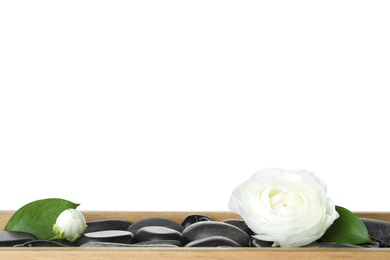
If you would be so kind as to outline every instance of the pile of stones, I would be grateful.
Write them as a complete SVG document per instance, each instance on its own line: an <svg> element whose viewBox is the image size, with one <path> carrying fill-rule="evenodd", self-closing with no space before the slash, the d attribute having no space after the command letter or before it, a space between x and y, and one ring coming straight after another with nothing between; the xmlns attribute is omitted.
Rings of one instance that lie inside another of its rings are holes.
<svg viewBox="0 0 390 260"><path fill-rule="evenodd" d="M209 216L197 214L193 214L186 217L181 224L166 218L147 218L132 223L126 220L110 219L87 222L88 227L85 232L76 242L72 243L66 240L38 240L34 235L23 232L0 231L0 247L67 247L71 246L76 247L165 247L169 248L182 247L271 247L273 243L259 240L252 237L253 233L243 220L235 219L230 219L222 221L213 221ZM376 242L374 245L343 245L326 242L314 242L306 247L349 247L353 248L370 247L378 248L381 247L390 247L390 222L362 218L363 222L366 226L372 239Z"/></svg>

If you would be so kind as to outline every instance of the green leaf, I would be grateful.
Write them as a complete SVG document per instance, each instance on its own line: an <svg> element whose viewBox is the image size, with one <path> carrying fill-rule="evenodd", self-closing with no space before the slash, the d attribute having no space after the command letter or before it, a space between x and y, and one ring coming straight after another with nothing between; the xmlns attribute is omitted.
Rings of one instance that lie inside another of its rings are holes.
<svg viewBox="0 0 390 260"><path fill-rule="evenodd" d="M80 205L63 199L55 198L49 198L51 199L46 199L34 201L25 205L15 212L6 225L4 231L20 231L27 232L34 235L41 240L47 240L51 238L55 235L52 229L55 223L57 218L61 212L67 209L71 208L75 209Z"/></svg>
<svg viewBox="0 0 390 260"><path fill-rule="evenodd" d="M340 217L334 221L334 222L320 239L320 240L324 241L333 242L340 244L362 244L367 243L374 244L369 235L366 227L359 217L358 217L350 211L345 208L336 205L336 211L339 213Z"/></svg>

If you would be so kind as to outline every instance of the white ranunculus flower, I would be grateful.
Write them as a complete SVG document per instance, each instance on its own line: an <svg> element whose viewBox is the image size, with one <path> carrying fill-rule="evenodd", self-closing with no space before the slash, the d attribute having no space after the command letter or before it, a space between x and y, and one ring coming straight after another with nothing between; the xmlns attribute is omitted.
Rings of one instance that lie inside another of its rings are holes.
<svg viewBox="0 0 390 260"><path fill-rule="evenodd" d="M290 247L298 247L307 245L321 237L339 215L336 210L333 201L326 194L326 186L323 181L310 172L305 170L285 170L274 168L268 168L257 172L249 179L238 186L233 192L230 199L229 206L230 210L239 214L255 234L254 237L260 240L267 241L274 241L273 246Z"/></svg>
<svg viewBox="0 0 390 260"><path fill-rule="evenodd" d="M67 209L62 212L57 218L56 222L53 227L53 231L56 235L55 239L56 238L66 239L73 242L75 241L83 234L87 227L85 218L81 212L75 209Z"/></svg>

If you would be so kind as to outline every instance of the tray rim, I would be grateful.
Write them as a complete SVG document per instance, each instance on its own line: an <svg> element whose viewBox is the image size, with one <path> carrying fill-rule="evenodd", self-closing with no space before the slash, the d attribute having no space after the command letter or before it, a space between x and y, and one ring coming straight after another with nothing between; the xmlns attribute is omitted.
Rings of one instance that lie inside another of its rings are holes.
<svg viewBox="0 0 390 260"><path fill-rule="evenodd" d="M152 248L47 248L16 248L4 247L0 249L0 259L20 259L21 257L29 259L65 259L83 258L94 259L110 258L119 259L154 259L158 260L187 259L193 260L202 258L207 259L252 259L256 258L277 259L338 259L342 258L359 259L366 259L369 257L375 257L375 259L390 259L390 248L358 248L354 249L348 248L256 248ZM126 219L131 221L135 221L147 217L165 217L171 219L180 223L187 215L194 214L202 214L209 215L212 219L217 221L230 218L242 219L238 214L227 211L167 211L163 212L159 211L107 211L89 210L85 211L81 210L87 221L103 219ZM386 221L390 221L390 212L385 212L359 211L361 212L353 212L360 217L372 218ZM2 210L0 213L0 227L2 231L6 223L15 211L11 210Z"/></svg>

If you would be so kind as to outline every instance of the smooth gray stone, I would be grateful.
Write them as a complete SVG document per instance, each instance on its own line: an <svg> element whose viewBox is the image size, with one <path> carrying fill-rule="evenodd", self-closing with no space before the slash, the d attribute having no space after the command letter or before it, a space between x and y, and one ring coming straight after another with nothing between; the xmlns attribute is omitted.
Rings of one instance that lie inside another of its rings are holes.
<svg viewBox="0 0 390 260"><path fill-rule="evenodd" d="M159 226L145 226L147 227L140 228L137 232L135 236L135 239L140 242L150 241L157 240L176 240L182 243L184 243L184 239L182 233L176 230L170 228Z"/></svg>
<svg viewBox="0 0 390 260"><path fill-rule="evenodd" d="M137 247L141 248L145 247L150 248L156 248L163 247L168 248L166 247L171 248L178 248L179 246L168 243L152 244L141 244L135 243L137 244L131 244L130 247Z"/></svg>
<svg viewBox="0 0 390 260"><path fill-rule="evenodd" d="M183 246L182 243L176 240L153 240L155 241L151 241L139 242L132 244L138 246L147 245L164 245L168 244L173 245L179 247Z"/></svg>
<svg viewBox="0 0 390 260"><path fill-rule="evenodd" d="M127 230L132 223L130 221L114 219L108 219L106 220L100 220L87 222L87 228L85 232L92 232L108 230Z"/></svg>
<svg viewBox="0 0 390 260"><path fill-rule="evenodd" d="M212 236L223 236L229 238L238 243L242 246L247 247L249 246L250 236L245 232L239 228L229 224L220 222L212 221L204 221L202 222L195 223L189 226L183 231L183 235L186 240L190 242L199 239Z"/></svg>
<svg viewBox="0 0 390 260"><path fill-rule="evenodd" d="M77 246L77 241L75 242L71 242L65 239L54 239L50 241L54 241L67 246L73 247Z"/></svg>
<svg viewBox="0 0 390 260"><path fill-rule="evenodd" d="M192 215L188 215L183 221L181 225L185 228L189 227L188 226L198 222L205 221L212 221L212 220L209 216L198 214L190 214Z"/></svg>
<svg viewBox="0 0 390 260"><path fill-rule="evenodd" d="M148 226L160 226L169 228L182 232L184 228L183 227L183 226L172 220L164 218L147 218L138 221L132 224L127 230L134 234L136 234L139 229Z"/></svg>
<svg viewBox="0 0 390 260"><path fill-rule="evenodd" d="M134 242L134 234L128 231L118 230L106 230L108 231L103 231L91 232L85 233L78 239L77 244L80 245L84 244L88 242L110 242L115 243L130 244Z"/></svg>
<svg viewBox="0 0 390 260"><path fill-rule="evenodd" d="M265 241L254 238L251 238L249 245L251 247L272 247L273 242Z"/></svg>
<svg viewBox="0 0 390 260"><path fill-rule="evenodd" d="M87 242L83 244L80 245L80 247L131 247L132 244L115 243L111 242L98 242L90 241L92 242Z"/></svg>
<svg viewBox="0 0 390 260"><path fill-rule="evenodd" d="M190 242L185 245L185 247L241 247L241 245L231 239L224 236L209 236L211 237L206 237L195 240Z"/></svg>
<svg viewBox="0 0 390 260"><path fill-rule="evenodd" d="M390 247L390 222L380 220L365 218L361 218L367 229L369 234L372 239L379 242L379 247Z"/></svg>
<svg viewBox="0 0 390 260"><path fill-rule="evenodd" d="M225 223L230 224L239 228L245 232L250 236L254 235L254 233L247 225L244 220L234 219L228 219L221 222Z"/></svg>
<svg viewBox="0 0 390 260"><path fill-rule="evenodd" d="M10 231L0 231L0 247L11 247L15 245L22 244L29 241L36 240L38 238L31 234L26 232Z"/></svg>
<svg viewBox="0 0 390 260"><path fill-rule="evenodd" d="M79 246L82 247L136 247L141 248L145 247L149 248L166 247L177 248L178 246L171 244L165 243L167 244L146 244L142 245L134 244L124 244L120 243L104 242L88 242Z"/></svg>
<svg viewBox="0 0 390 260"><path fill-rule="evenodd" d="M29 241L22 244L15 245L14 247L68 247L67 245L60 243L56 241L42 240L32 240L34 241Z"/></svg>

